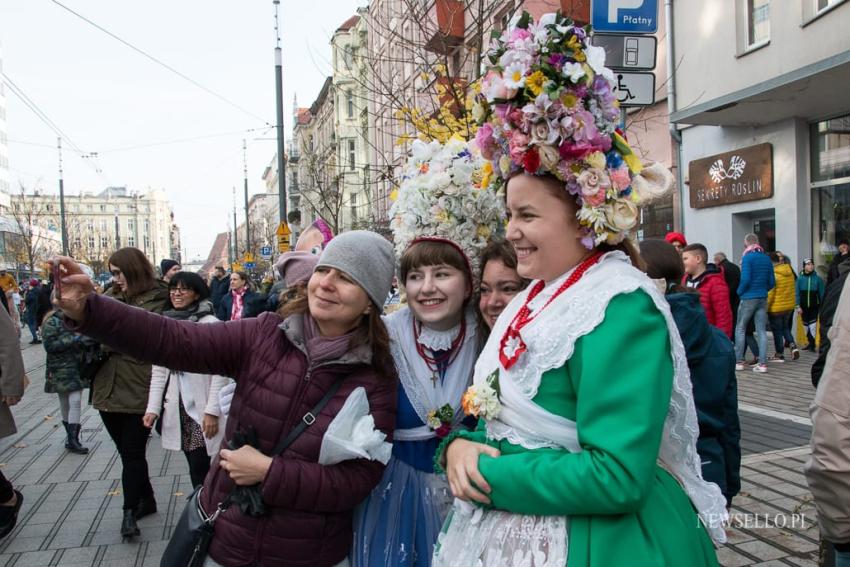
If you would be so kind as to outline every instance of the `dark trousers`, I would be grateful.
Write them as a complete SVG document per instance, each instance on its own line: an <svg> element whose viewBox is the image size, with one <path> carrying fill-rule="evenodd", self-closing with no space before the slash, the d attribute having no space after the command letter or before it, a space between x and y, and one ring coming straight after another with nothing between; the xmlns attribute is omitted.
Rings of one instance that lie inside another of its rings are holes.
<svg viewBox="0 0 850 567"><path fill-rule="evenodd" d="M776 353L782 355L785 349L786 342L792 347L796 346L794 339L789 327L789 320L793 319L793 312L787 312L785 313L769 314L768 318L772 330Z"/></svg>
<svg viewBox="0 0 850 567"><path fill-rule="evenodd" d="M14 495L13 487L10 481L0 472L0 503L5 503L12 499Z"/></svg>
<svg viewBox="0 0 850 567"><path fill-rule="evenodd" d="M150 430L142 424L142 414L133 414L101 411L100 416L120 455L123 467L122 474L122 484L124 495L124 510L135 509L142 499L153 498L153 491L150 481L145 452Z"/></svg>
<svg viewBox="0 0 850 567"><path fill-rule="evenodd" d="M193 488L202 485L210 468L211 458L207 453L206 446L189 451L184 451L189 467L190 477Z"/></svg>

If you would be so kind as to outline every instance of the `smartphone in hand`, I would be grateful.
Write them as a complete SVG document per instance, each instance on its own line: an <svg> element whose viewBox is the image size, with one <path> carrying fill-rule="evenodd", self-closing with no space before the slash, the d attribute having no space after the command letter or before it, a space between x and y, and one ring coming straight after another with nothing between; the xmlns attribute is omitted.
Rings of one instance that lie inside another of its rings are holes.
<svg viewBox="0 0 850 567"><path fill-rule="evenodd" d="M53 259L52 271L55 299L62 299L61 288L61 267L59 259Z"/></svg>

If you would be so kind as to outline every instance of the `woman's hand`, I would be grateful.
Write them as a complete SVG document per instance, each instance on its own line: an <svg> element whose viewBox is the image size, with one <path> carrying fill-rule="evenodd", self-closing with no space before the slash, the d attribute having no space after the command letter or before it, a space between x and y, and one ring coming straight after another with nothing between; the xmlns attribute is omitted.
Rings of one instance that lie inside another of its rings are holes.
<svg viewBox="0 0 850 567"><path fill-rule="evenodd" d="M58 256L54 258L59 260L63 274L60 282L56 282L55 285L61 285L62 299L54 299L54 304L64 312L65 316L82 324L85 316L85 304L87 296L94 291L94 284L73 259L65 256Z"/></svg>
<svg viewBox="0 0 850 567"><path fill-rule="evenodd" d="M204 436L208 439L212 439L217 434L218 430L218 416L213 415L205 413L202 420L202 429Z"/></svg>
<svg viewBox="0 0 850 567"><path fill-rule="evenodd" d="M495 458L500 456L500 451L488 445L469 441L459 438L449 444L445 452L447 463L445 468L451 490L454 496L465 501L474 501L484 504L491 504L488 495L492 489L478 470L479 455L484 454Z"/></svg>
<svg viewBox="0 0 850 567"><path fill-rule="evenodd" d="M249 486L261 482L265 477L272 463L272 458L265 455L249 445L246 445L237 450L221 449L220 454L220 466L227 472L234 483L240 486Z"/></svg>
<svg viewBox="0 0 850 567"><path fill-rule="evenodd" d="M142 418L143 424L148 429L152 428L154 424L158 417L156 413L149 412L144 414Z"/></svg>

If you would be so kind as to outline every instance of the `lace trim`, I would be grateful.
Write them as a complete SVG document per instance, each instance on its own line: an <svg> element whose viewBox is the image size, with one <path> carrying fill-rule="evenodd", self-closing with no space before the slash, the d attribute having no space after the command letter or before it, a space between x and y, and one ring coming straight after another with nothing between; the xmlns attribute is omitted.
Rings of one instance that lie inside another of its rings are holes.
<svg viewBox="0 0 850 567"><path fill-rule="evenodd" d="M421 326L420 334L417 342L430 350L449 350L454 340L457 336L460 330L460 323L454 327L446 331L440 331L434 330L425 326Z"/></svg>
<svg viewBox="0 0 850 567"><path fill-rule="evenodd" d="M483 380L498 368L501 380L512 380L524 397L530 400L536 396L542 376L548 370L562 366L573 355L575 342L601 324L608 304L615 296L641 289L647 293L664 317L669 331L674 370L671 398L659 453L659 457L682 485L701 516L712 538L717 542L726 542L722 522L726 517L725 500L718 486L702 480L701 463L695 447L699 432L686 354L668 304L651 280L633 267L622 252L613 252L605 255L597 265L589 269L582 279L530 323L522 332L529 350L509 372L501 368L498 361L499 341L505 329L525 300L531 286L516 296L499 318L475 368L475 381ZM516 439L520 445L539 445L540 441L515 431L494 429L494 434L505 435L506 439Z"/></svg>

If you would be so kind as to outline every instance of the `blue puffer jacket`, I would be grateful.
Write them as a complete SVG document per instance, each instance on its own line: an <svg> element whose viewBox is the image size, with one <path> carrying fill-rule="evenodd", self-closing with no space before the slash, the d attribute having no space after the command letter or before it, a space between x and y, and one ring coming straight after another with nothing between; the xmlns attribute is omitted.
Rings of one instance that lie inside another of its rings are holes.
<svg viewBox="0 0 850 567"><path fill-rule="evenodd" d="M684 345L690 369L699 427L697 449L701 459L703 476L706 480L717 483L728 502L740 491L740 472L741 454L734 350L729 338L716 327L709 325L697 293L669 293L666 298L671 307L672 314Z"/></svg>
<svg viewBox="0 0 850 567"><path fill-rule="evenodd" d="M748 299L766 299L769 291L775 287L775 279L773 265L770 259L764 252L757 251L753 251L744 255L741 265L741 277L738 289L738 295L741 300Z"/></svg>

